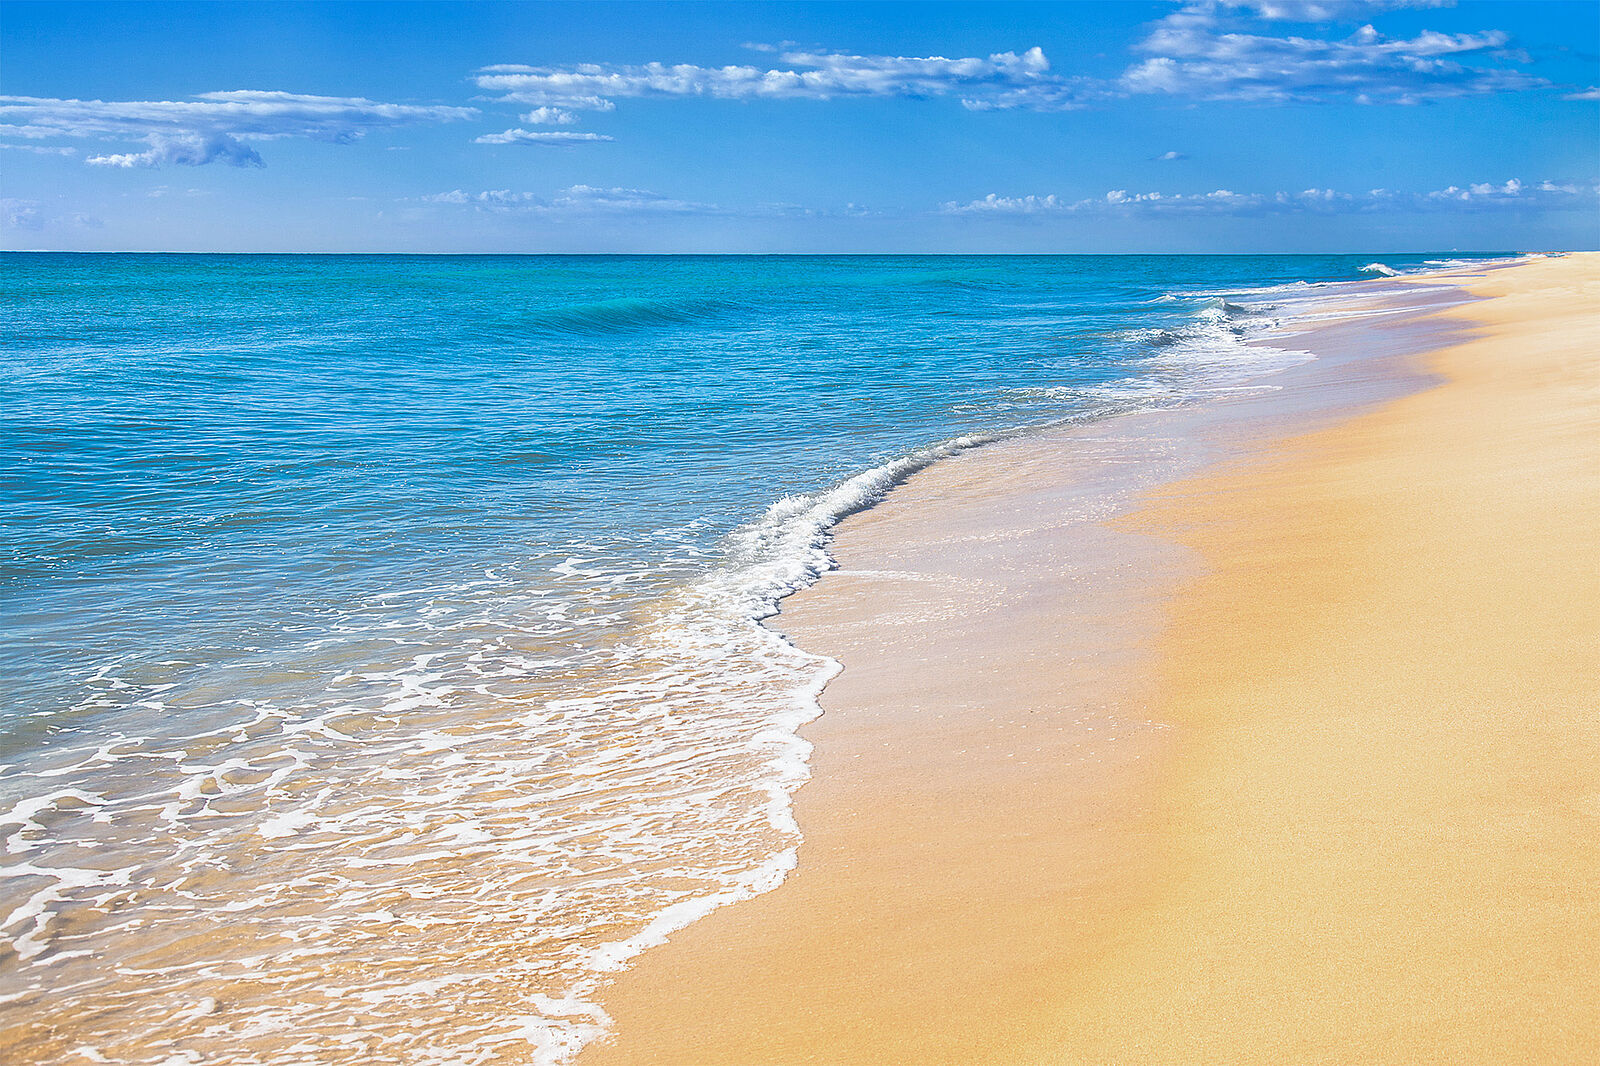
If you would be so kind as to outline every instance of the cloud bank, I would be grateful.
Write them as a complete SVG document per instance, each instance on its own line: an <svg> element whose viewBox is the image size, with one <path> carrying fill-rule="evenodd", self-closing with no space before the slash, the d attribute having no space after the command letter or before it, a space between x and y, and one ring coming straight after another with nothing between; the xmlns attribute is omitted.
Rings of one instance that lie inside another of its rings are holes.
<svg viewBox="0 0 1600 1066"><path fill-rule="evenodd" d="M1263 20L1274 21L1325 22L1363 20L1384 11L1405 8L1437 9L1455 6L1455 0L1233 0L1229 2L1206 5L1190 5L1194 7L1231 8L1244 10Z"/></svg>
<svg viewBox="0 0 1600 1066"><path fill-rule="evenodd" d="M576 184L549 195L503 189L472 192L460 189L423 196L412 202L468 209L487 214L539 217L555 221L629 217L689 217L755 219L848 217L857 218L873 216L878 212L850 203L839 209L812 208L796 204L770 202L736 207L683 199L643 189Z"/></svg>
<svg viewBox="0 0 1600 1066"><path fill-rule="evenodd" d="M1329 189L1307 189L1299 192L1243 193L1222 189L1201 193L1133 192L1113 189L1102 196L1075 200L1054 195L1003 196L995 193L967 202L947 202L939 208L941 214L982 218L999 218L1082 214L1159 215L1257 215L1303 213L1366 213L1396 210L1417 211L1470 211L1512 208L1545 210L1593 209L1600 198L1600 183L1581 184L1546 181L1530 184L1514 178L1501 183L1475 183L1420 193L1404 193L1380 188L1352 194Z"/></svg>
<svg viewBox="0 0 1600 1066"><path fill-rule="evenodd" d="M609 136L587 132L565 131L531 131L520 128L512 128L499 133L485 134L474 139L475 144L501 145L561 146L587 142L606 142L614 140Z"/></svg>
<svg viewBox="0 0 1600 1066"><path fill-rule="evenodd" d="M1430 99L1541 88L1549 83L1514 68L1529 58L1508 48L1510 36L1498 30L1453 35L1426 30L1410 39L1387 39L1369 24L1343 36L1280 35L1263 32L1271 27L1254 25L1259 32L1238 32L1246 26L1219 4L1192 4L1158 21L1135 49L1148 57L1126 70L1117 83L1129 95L1161 94L1193 100L1266 103L1319 102L1344 99L1364 103L1418 104ZM1253 4L1257 20L1301 18L1314 11L1327 15L1352 8L1352 4Z"/></svg>
<svg viewBox="0 0 1600 1066"><path fill-rule="evenodd" d="M508 64L483 68L474 77L479 88L499 94L502 101L563 108L611 109L616 98L681 97L735 100L827 100L849 97L956 97L971 109L1027 106L1050 111L1082 105L1080 90L1089 80L1052 74L1042 49L1036 48L964 58L854 55L841 53L786 52L780 57L785 66L768 68L746 65L708 66L654 62L641 65L581 64L565 67L539 67Z"/></svg>
<svg viewBox="0 0 1600 1066"><path fill-rule="evenodd" d="M1449 7L1448 0L1255 0L1189 3L1152 24L1132 49L1141 57L1113 78L1094 78L1055 71L1041 46L978 57L900 56L783 50L778 46L747 44L746 48L777 54L777 66L584 63L566 66L497 65L478 70L473 81L502 102L536 106L526 122L570 121L532 117L588 109L613 110L617 99L826 100L873 97L958 100L968 110L1062 111L1133 97L1167 97L1190 102L1224 101L1271 104L1349 101L1374 104L1414 104L1447 97L1545 88L1549 83L1520 69L1531 58L1511 48L1510 36L1496 29L1455 35L1426 30L1410 38L1387 38L1370 25L1348 24L1397 7ZM1288 23L1306 24L1302 32L1284 32Z"/></svg>
<svg viewBox="0 0 1600 1066"><path fill-rule="evenodd" d="M579 184L563 189L546 198L530 192L505 189L470 192L460 189L420 197L422 203L469 207L490 213L515 213L556 217L635 214L678 215L719 215L729 213L716 205L678 199L642 189L619 187L602 187Z"/></svg>
<svg viewBox="0 0 1600 1066"><path fill-rule="evenodd" d="M460 121L477 115L474 108L380 103L362 98L316 96L278 91L238 90L204 93L184 101L112 101L0 96L0 134L34 140L65 139L144 143L143 151L105 152L85 157L88 164L113 167L196 166L218 163L246 167L265 165L261 156L249 143L291 137L343 144L352 142L372 130L425 123Z"/></svg>

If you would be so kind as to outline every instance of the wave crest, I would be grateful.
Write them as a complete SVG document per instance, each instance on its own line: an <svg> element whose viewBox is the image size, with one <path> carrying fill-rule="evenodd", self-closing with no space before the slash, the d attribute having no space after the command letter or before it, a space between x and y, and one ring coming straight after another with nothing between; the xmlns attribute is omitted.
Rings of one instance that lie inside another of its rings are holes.
<svg viewBox="0 0 1600 1066"><path fill-rule="evenodd" d="M727 305L717 300L665 300L634 297L621 297L605 300L581 303L530 312L522 325L534 332L558 335L599 335L632 332L709 321L726 312Z"/></svg>

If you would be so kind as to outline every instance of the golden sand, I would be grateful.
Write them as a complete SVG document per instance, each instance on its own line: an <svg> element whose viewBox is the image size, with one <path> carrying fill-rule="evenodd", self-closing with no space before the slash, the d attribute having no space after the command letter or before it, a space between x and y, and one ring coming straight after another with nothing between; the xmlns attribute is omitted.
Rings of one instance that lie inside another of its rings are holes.
<svg viewBox="0 0 1600 1066"><path fill-rule="evenodd" d="M1102 525L1072 511L1076 487L1095 477L1096 450L1016 442L938 466L840 530L841 572L785 605L784 630L845 664L807 736L818 746L795 810L805 834L798 871L768 896L719 911L645 956L605 997L617 1031L579 1062L748 1066L785 1063L1592 1063L1600 1061L1600 281L1600 256L1534 261L1461 282L1489 300L1446 312L1481 326L1472 339L1429 356L1441 384L1335 426L1255 449L1245 460L1157 490L1139 513ZM1103 468L1138 457L1136 441L1093 441Z"/></svg>

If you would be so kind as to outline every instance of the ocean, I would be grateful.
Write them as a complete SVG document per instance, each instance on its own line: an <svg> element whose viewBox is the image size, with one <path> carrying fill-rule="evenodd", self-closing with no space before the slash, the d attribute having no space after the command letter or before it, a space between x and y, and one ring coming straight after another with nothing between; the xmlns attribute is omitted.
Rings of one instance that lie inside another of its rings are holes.
<svg viewBox="0 0 1600 1066"><path fill-rule="evenodd" d="M8 1061L416 1063L561 1062L605 1027L593 993L636 953L713 908L772 888L794 864L799 835L788 801L807 776L803 725L834 666L759 624L828 568L828 529L931 461L1009 434L1201 399L1308 359L1291 341L1257 343L1363 278L1426 267L1431 256L793 257L103 255L1 254L0 477L0 1052Z"/></svg>

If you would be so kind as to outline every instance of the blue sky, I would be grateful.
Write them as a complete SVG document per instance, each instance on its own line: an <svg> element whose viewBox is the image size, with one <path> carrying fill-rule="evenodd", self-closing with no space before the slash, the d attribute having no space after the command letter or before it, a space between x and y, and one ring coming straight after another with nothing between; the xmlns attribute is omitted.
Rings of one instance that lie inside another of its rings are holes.
<svg viewBox="0 0 1600 1066"><path fill-rule="evenodd" d="M284 251L1341 251L1596 248L1600 238L1600 5L1591 1L1442 4L1439 0L1260 0L1251 3L893 4L356 3L6 4L0 24L0 243L8 248Z"/></svg>

